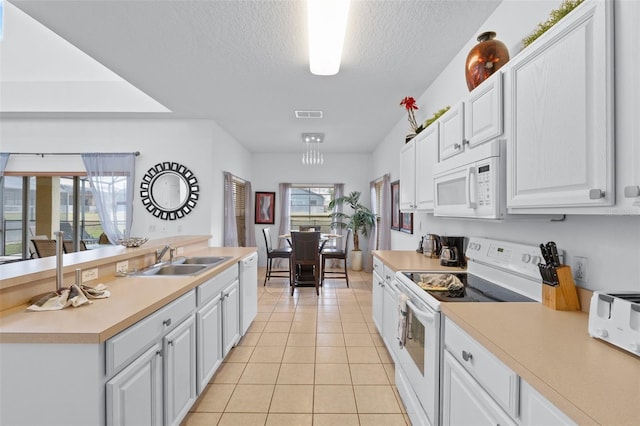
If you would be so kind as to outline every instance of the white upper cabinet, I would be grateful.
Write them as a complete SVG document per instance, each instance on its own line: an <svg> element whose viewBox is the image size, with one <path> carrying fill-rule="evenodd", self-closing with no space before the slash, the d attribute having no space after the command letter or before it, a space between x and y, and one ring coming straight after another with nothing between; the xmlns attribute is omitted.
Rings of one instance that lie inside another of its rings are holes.
<svg viewBox="0 0 640 426"><path fill-rule="evenodd" d="M615 201L614 177L613 52L613 2L601 0L588 1L583 3L511 61L508 67L509 108L507 160L507 205L510 213L573 213L572 207L611 206Z"/></svg>
<svg viewBox="0 0 640 426"><path fill-rule="evenodd" d="M439 151L441 161L460 153L464 151L464 103L460 102L449 109L438 121L440 126Z"/></svg>
<svg viewBox="0 0 640 426"><path fill-rule="evenodd" d="M409 212L417 210L426 211L432 211L434 206L433 166L438 160L439 122L434 122L414 138L401 149L400 170L400 209L404 212Z"/></svg>
<svg viewBox="0 0 640 426"><path fill-rule="evenodd" d="M417 210L429 211L433 211L434 205L434 196L433 167L438 161L439 122L434 122L416 137L416 163L415 167L416 171L416 200Z"/></svg>
<svg viewBox="0 0 640 426"><path fill-rule="evenodd" d="M415 174L416 170L415 166L416 160L416 139L421 136L419 134L402 147L400 157L400 186L399 203L401 211L412 211L416 208L415 195Z"/></svg>
<svg viewBox="0 0 640 426"><path fill-rule="evenodd" d="M473 90L465 101L465 114L464 118L465 124L465 143L473 147L503 135L503 75L502 71L498 71Z"/></svg>

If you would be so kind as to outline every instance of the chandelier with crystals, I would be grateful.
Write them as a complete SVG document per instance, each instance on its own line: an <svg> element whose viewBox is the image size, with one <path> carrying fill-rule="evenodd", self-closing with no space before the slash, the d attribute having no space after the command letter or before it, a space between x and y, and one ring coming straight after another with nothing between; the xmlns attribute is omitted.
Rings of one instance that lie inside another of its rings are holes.
<svg viewBox="0 0 640 426"><path fill-rule="evenodd" d="M320 145L323 141L324 137L324 133L302 133L302 140L306 145L306 150L303 154L302 159L302 165L322 165L324 162L324 157L319 148Z"/></svg>

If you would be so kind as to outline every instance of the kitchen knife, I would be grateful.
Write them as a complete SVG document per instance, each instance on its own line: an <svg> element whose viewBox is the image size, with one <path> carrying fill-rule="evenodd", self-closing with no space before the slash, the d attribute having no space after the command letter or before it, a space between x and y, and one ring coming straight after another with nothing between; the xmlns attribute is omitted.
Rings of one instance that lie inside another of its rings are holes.
<svg viewBox="0 0 640 426"><path fill-rule="evenodd" d="M545 261L546 264L549 265L552 263L552 260L547 249L544 244L541 243L540 246L542 256Z"/></svg>
<svg viewBox="0 0 640 426"><path fill-rule="evenodd" d="M560 266L560 263L556 245L555 242L551 241L547 243L547 250L554 266Z"/></svg>

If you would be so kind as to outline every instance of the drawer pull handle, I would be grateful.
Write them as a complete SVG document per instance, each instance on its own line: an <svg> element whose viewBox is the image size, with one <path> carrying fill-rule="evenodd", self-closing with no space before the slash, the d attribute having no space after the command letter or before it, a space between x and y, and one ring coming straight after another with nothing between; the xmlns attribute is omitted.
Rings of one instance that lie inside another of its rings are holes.
<svg viewBox="0 0 640 426"><path fill-rule="evenodd" d="M464 350L462 352L462 357L464 361L470 361L472 359L472 355L471 353Z"/></svg>
<svg viewBox="0 0 640 426"><path fill-rule="evenodd" d="M160 356L161 354L161 350L157 350L155 354L156 356Z"/></svg>
<svg viewBox="0 0 640 426"><path fill-rule="evenodd" d="M174 346L174 344L173 340L169 340L168 343L169 346Z"/></svg>
<svg viewBox="0 0 640 426"><path fill-rule="evenodd" d="M168 319L163 321L163 326L167 327L171 325L171 320L170 318Z"/></svg>

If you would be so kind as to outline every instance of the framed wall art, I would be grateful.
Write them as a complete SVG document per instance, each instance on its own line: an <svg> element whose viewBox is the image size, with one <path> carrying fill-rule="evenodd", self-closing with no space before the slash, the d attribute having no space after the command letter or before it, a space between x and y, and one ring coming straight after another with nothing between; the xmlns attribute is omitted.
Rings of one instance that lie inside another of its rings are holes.
<svg viewBox="0 0 640 426"><path fill-rule="evenodd" d="M400 181L398 180L391 183L391 230L400 230L401 226L401 220L399 202L399 191Z"/></svg>
<svg viewBox="0 0 640 426"><path fill-rule="evenodd" d="M255 224L275 224L275 192L255 192Z"/></svg>
<svg viewBox="0 0 640 426"><path fill-rule="evenodd" d="M413 234L413 213L401 213L401 222L400 231L406 233Z"/></svg>

